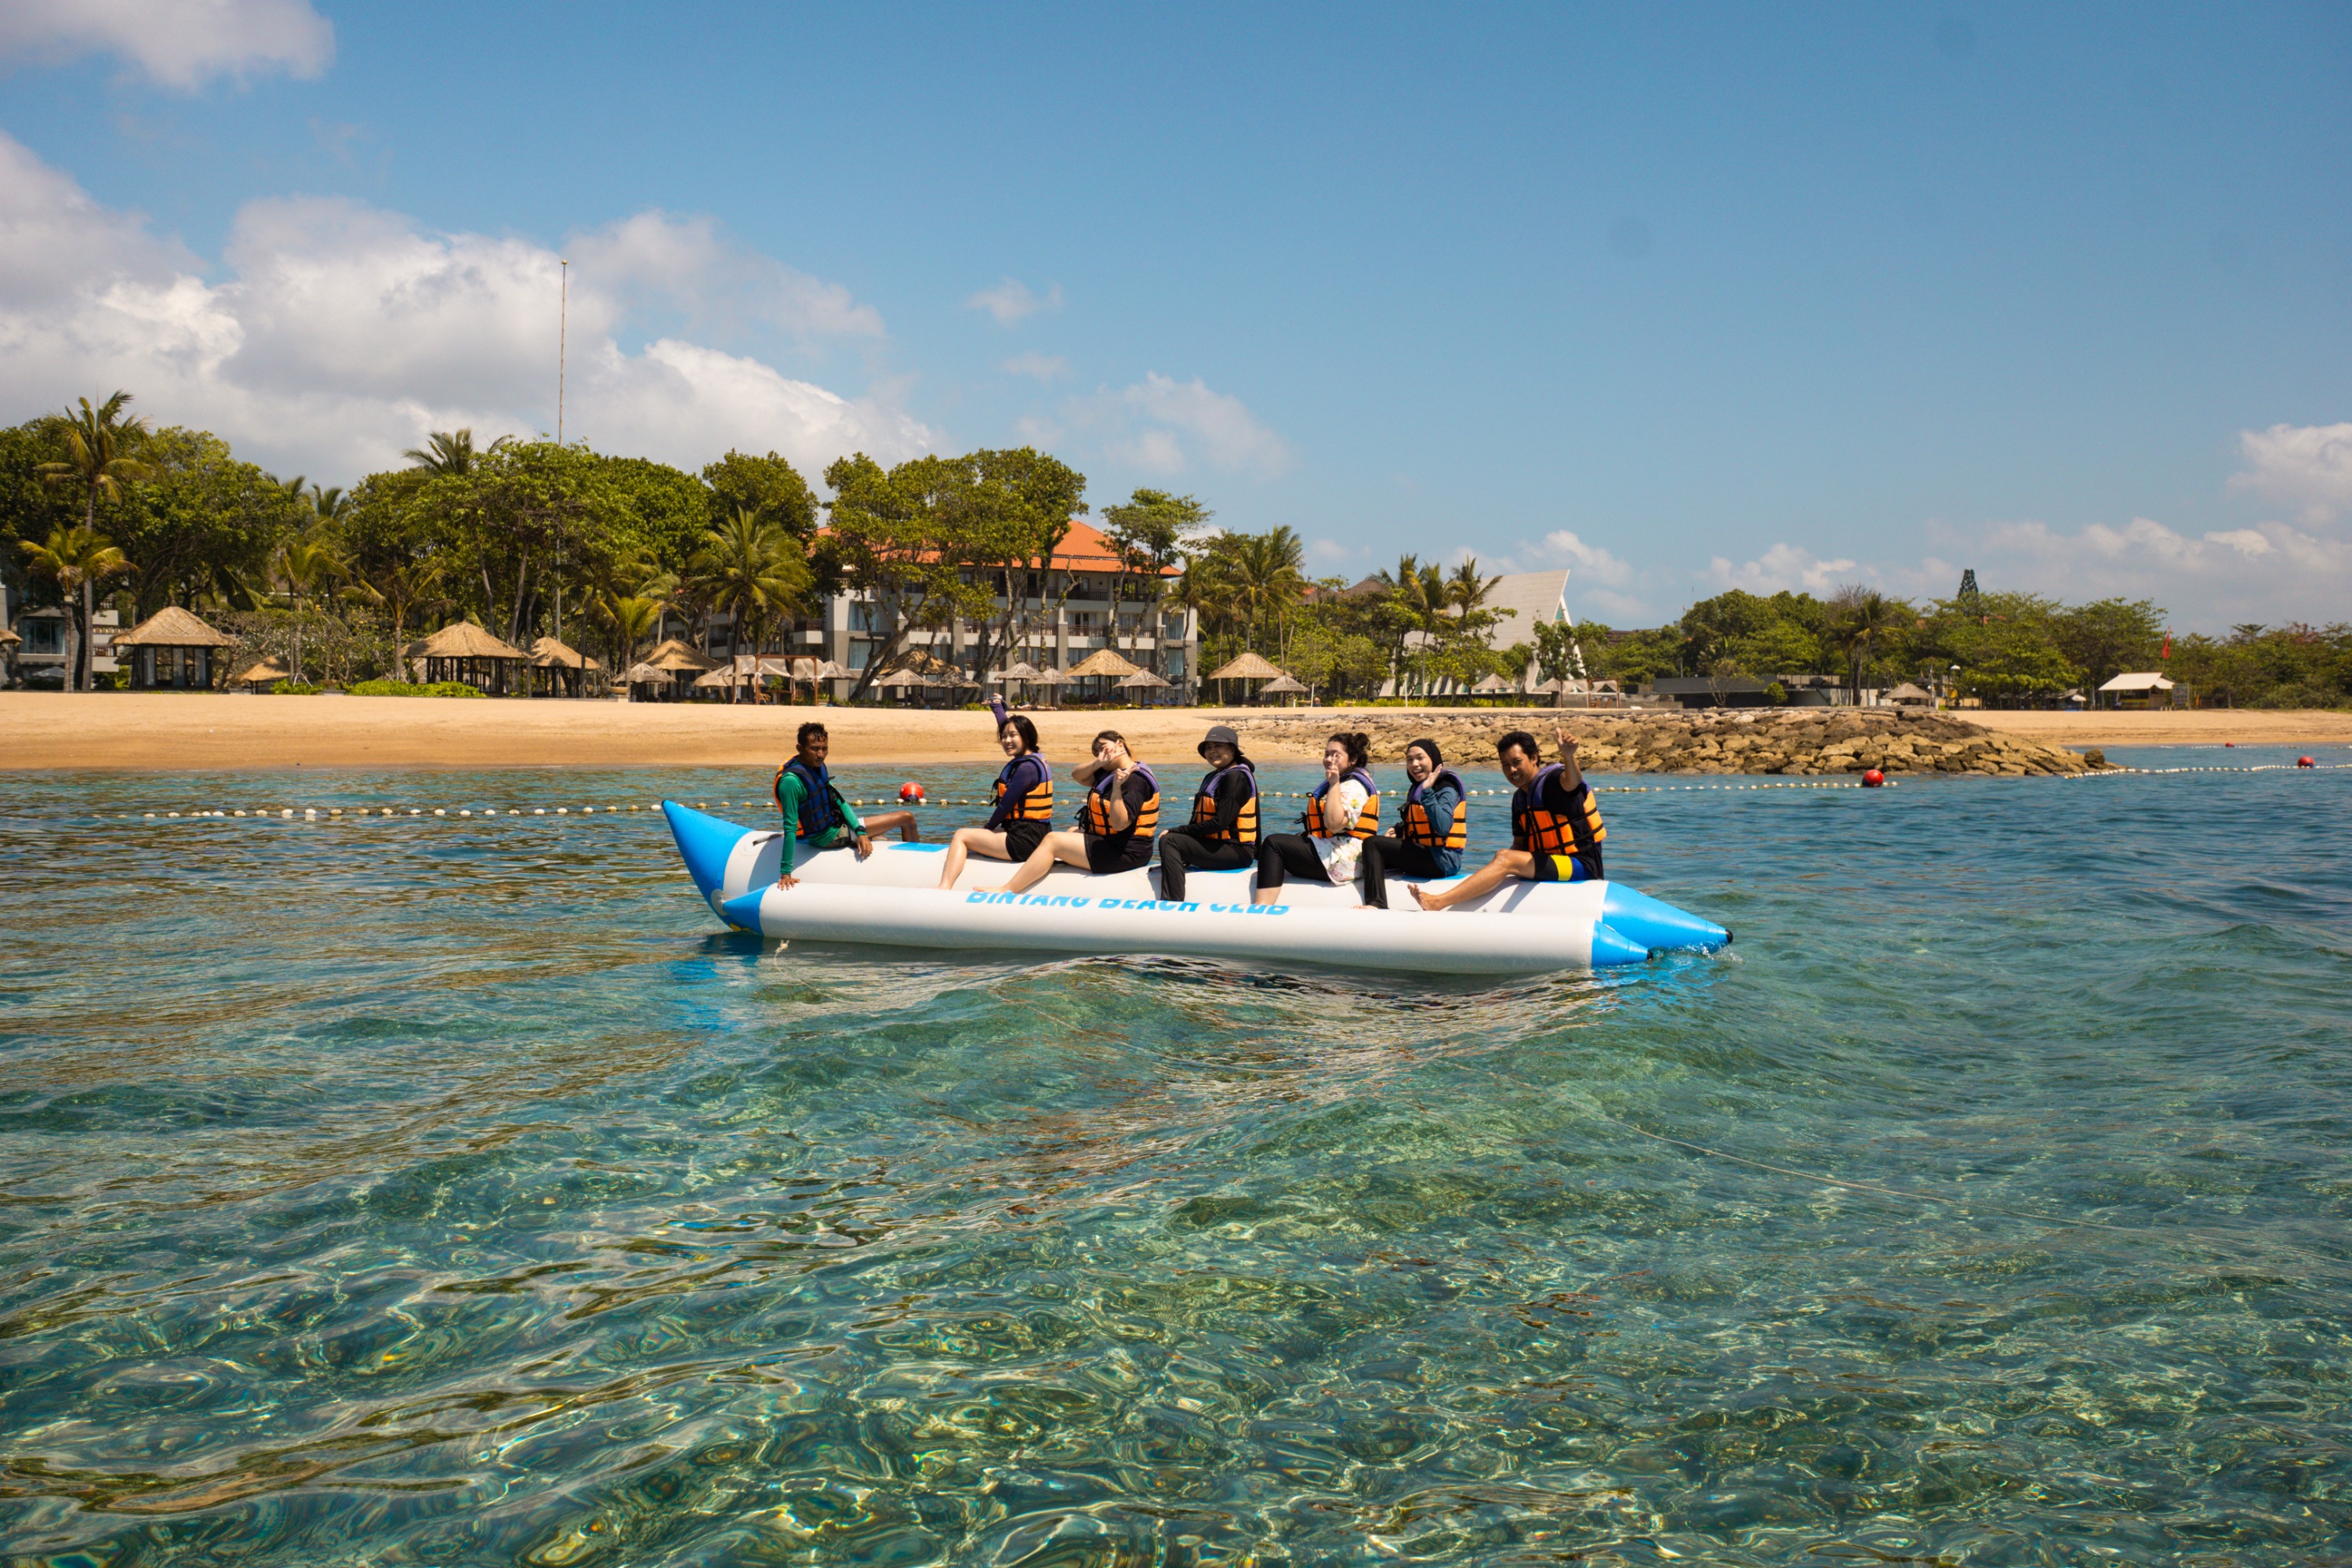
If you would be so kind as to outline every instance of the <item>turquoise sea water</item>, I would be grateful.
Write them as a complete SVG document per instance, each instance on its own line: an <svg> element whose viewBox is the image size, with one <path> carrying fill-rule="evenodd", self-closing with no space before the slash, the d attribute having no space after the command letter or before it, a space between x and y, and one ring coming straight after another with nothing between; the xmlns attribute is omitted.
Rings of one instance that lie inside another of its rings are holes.
<svg viewBox="0 0 2352 1568"><path fill-rule="evenodd" d="M763 948L713 930L652 816L301 821L303 806L477 809L747 798L765 778L708 772L11 776L0 816L9 928L0 956L0 1559L51 1563L2305 1563L2352 1553L2352 866L2344 853L2352 772L1907 783L1888 792L1694 790L1605 796L1612 875L1738 930L1728 953L1507 986L1341 975L1255 975L1197 963ZM296 820L146 819L145 812L267 807ZM2132 757L2210 765L2293 756L2243 748ZM922 769L935 795L976 791L982 769Z"/></svg>

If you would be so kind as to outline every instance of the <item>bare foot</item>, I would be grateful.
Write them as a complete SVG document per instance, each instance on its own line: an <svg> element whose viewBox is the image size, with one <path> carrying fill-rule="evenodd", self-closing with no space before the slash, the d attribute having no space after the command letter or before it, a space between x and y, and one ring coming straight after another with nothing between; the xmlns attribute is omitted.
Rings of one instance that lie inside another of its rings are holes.
<svg viewBox="0 0 2352 1568"><path fill-rule="evenodd" d="M1423 886L1409 884L1409 889L1412 896L1423 910L1431 912L1440 912L1445 908L1444 904L1433 901L1438 896L1425 892Z"/></svg>

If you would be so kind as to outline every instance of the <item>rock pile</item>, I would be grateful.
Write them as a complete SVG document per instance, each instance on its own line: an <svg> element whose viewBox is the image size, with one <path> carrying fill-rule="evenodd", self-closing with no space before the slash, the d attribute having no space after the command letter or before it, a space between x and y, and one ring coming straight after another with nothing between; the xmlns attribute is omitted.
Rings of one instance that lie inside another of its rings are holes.
<svg viewBox="0 0 2352 1568"><path fill-rule="evenodd" d="M1487 765L1502 733L1527 729L1542 741L1548 761L1553 753L1553 725L1562 722L1578 740L1582 765L1594 773L1782 774L1794 776L1857 773L1875 767L1889 774L1943 773L2008 776L2074 774L2095 771L2100 764L2069 750L1997 731L1941 713L1909 714L1886 710L1804 708L1623 714L1493 710L1361 710L1343 715L1266 715L1239 721L1245 749L1266 758L1319 756L1325 735L1342 727L1369 733L1375 761L1400 762L1407 742L1422 735L1436 740L1449 761Z"/></svg>

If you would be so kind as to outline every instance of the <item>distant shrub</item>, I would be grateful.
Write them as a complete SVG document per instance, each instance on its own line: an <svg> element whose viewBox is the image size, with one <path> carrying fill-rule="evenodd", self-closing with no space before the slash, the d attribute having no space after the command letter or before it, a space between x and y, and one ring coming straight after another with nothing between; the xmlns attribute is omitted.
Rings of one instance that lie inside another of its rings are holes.
<svg viewBox="0 0 2352 1568"><path fill-rule="evenodd" d="M286 679L276 681L270 689L272 694L282 695L303 695L317 694L320 689L312 683Z"/></svg>
<svg viewBox="0 0 2352 1568"><path fill-rule="evenodd" d="M472 686L460 682L415 683L394 679L375 679L356 683L347 689L350 695L374 696L479 698L485 694Z"/></svg>

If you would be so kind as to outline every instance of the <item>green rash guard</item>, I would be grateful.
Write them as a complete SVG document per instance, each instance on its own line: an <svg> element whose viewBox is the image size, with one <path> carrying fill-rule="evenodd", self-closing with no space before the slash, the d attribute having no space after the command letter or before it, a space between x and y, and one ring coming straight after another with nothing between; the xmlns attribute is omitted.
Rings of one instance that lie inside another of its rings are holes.
<svg viewBox="0 0 2352 1568"><path fill-rule="evenodd" d="M786 771L776 785L782 818L788 831L796 830L805 793L803 784L797 774ZM840 807L845 821L818 838L807 841L813 847L822 849L838 847L852 842L864 829L863 820L854 807L845 798Z"/></svg>

